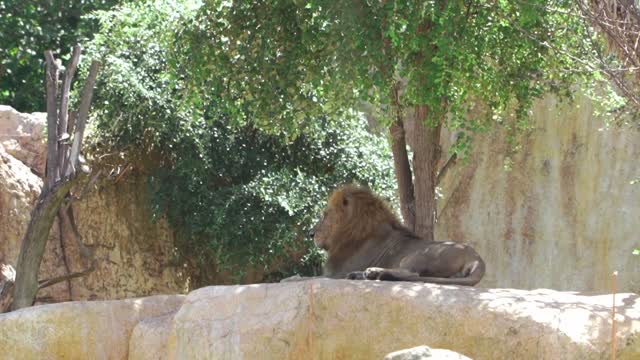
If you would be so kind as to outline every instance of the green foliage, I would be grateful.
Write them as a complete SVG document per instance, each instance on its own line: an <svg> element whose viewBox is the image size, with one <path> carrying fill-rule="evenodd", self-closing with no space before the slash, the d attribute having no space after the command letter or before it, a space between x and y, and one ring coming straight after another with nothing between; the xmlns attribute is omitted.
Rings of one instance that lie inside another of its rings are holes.
<svg viewBox="0 0 640 360"><path fill-rule="evenodd" d="M263 128L292 136L309 125L316 114L329 114L341 118L341 109L357 106L362 99L388 110L392 99L391 92L399 78L407 83L400 102L405 106L424 104L430 108L428 123L441 122L446 113L449 128L470 131L482 131L498 123L517 132L528 128L527 113L533 100L548 91L570 94L569 85L588 75L576 55L586 47L584 24L574 11L572 2L544 0L526 1L336 1L332 0L298 1L235 1L207 0L195 20L185 26L179 38L178 56L195 91L191 96L198 103L211 96L224 98L222 105L229 113L240 114L237 121L250 121ZM464 144L453 149L462 153L466 152ZM478 114L476 103L488 110Z"/></svg>
<svg viewBox="0 0 640 360"><path fill-rule="evenodd" d="M125 152L125 157L138 159L137 166L149 172L149 188L152 193L154 211L157 216L166 216L177 231L178 239L176 246L180 259L199 271L194 278L196 284L211 283L219 272L236 274L239 281L247 271L262 273L267 281L296 272L312 274L318 270L320 255L305 234L317 217L329 191L338 184L350 181L364 183L391 199L394 186L391 158L385 139L368 133L365 121L355 116L346 116L336 123L319 116L294 139L266 133L254 125L235 120L237 115L224 106L226 99L208 95L207 100L196 104L191 94L195 90L185 80L185 69L167 55L175 41L175 34L166 31L180 23L193 21L198 2L192 1L151 0L127 5L116 11L96 13L102 28L88 48L89 54L102 59L103 67L95 95L92 138L95 156ZM151 159L154 164L146 167Z"/></svg>
<svg viewBox="0 0 640 360"><path fill-rule="evenodd" d="M367 133L362 122L346 121L339 127L325 125L323 134L303 134L291 143L286 144L251 127L236 128L225 125L226 121L218 121L206 127L206 135L195 140L187 135L171 149L180 158L172 166L160 169L152 176L152 187L156 196L156 213L167 213L171 223L184 231L179 249L188 249L190 257L197 256L201 266L214 259L219 271L226 270L241 274L248 264L262 266L265 271L276 271L275 277L294 271L300 271L307 274L317 270L319 255L304 235L311 227L325 203L327 192L340 183L353 180L367 184L391 197L393 182L390 155L384 151L386 145L383 140ZM300 267L294 256L305 256ZM279 269L271 268L274 263L279 264Z"/></svg>
<svg viewBox="0 0 640 360"><path fill-rule="evenodd" d="M97 28L95 22L84 16L94 10L111 8L123 0L55 0L51 1L15 0L0 0L0 104L10 105L22 112L45 111L44 78L44 50L51 49L57 58L68 60L73 44L82 43L94 33Z"/></svg>

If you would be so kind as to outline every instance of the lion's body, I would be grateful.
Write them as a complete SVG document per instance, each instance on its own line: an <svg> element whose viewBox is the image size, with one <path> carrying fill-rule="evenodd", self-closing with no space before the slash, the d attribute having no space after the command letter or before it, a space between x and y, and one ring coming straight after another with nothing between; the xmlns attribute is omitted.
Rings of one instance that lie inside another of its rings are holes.
<svg viewBox="0 0 640 360"><path fill-rule="evenodd" d="M331 195L327 209L323 217L314 229L314 242L328 252L328 259L324 268L324 276L335 278L369 279L430 282L443 284L474 285L481 280L485 270L484 262L474 249L467 245L453 242L428 242L418 237L402 225L397 218L384 202L368 190L353 186L346 186L337 190Z"/></svg>

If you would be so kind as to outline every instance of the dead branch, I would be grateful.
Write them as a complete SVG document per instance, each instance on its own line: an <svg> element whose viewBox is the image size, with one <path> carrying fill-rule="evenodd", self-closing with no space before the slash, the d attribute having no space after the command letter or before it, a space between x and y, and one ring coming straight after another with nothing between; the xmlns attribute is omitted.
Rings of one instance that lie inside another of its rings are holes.
<svg viewBox="0 0 640 360"><path fill-rule="evenodd" d="M47 105L47 154L46 177L45 188L51 188L57 179L59 174L58 165L58 153L57 116L56 105L58 93L58 81L59 67L51 51L47 49L45 56L47 66L46 79Z"/></svg>
<svg viewBox="0 0 640 360"><path fill-rule="evenodd" d="M80 47L75 47L62 86L62 93L58 95L58 74L61 67L49 49L45 53L47 68L46 74L47 96L47 129L48 135L47 152L47 166L45 176L45 184L33 210L27 230L22 241L17 263L15 285L11 309L15 310L32 305L38 290L58 282L85 275L94 270L95 265L84 271L44 281L38 281L37 276L54 219L58 215L62 225L68 214L60 210L67 209L66 203L72 199L71 190L86 176L84 172L76 170L80 157L81 146L99 65L96 61L92 62L83 90L75 126L72 120L67 123L69 94L72 79L79 61ZM72 149L67 153L67 141L69 129L75 129ZM72 219L70 223L73 231L77 234L75 223ZM60 107L58 112L57 106L58 98L60 99ZM84 247L84 255L88 254L86 247Z"/></svg>
<svg viewBox="0 0 640 360"><path fill-rule="evenodd" d="M94 260L89 268L85 270L65 275L44 280L39 281L38 286L38 290L46 288L61 282L85 276L94 271L95 271L97 262L98 261Z"/></svg>
<svg viewBox="0 0 640 360"><path fill-rule="evenodd" d="M68 128L68 125L74 125L70 122L68 122L68 111L70 87L78 64L81 52L81 47L77 45L73 49L71 59L65 71L65 75L62 85L62 93L60 101L60 106L58 118L58 132L60 144L59 145L59 162L61 170L61 174L66 174L66 170L68 165L66 157L67 154L69 134L73 131L73 128Z"/></svg>
<svg viewBox="0 0 640 360"><path fill-rule="evenodd" d="M601 69L615 85L618 91L636 110L640 110L640 98L636 90L640 85L640 53L639 49L640 37L640 13L634 2L630 0L581 0L576 2L580 15L584 22L598 30L599 35L604 37L609 47L606 51L614 53L622 66L618 69L613 69L605 60L608 54L604 53L596 46L598 61Z"/></svg>
<svg viewBox="0 0 640 360"><path fill-rule="evenodd" d="M87 119L96 79L100 64L98 61L93 61L91 65L89 74L86 80L83 90L76 122L77 122L75 131L74 138L69 157L69 167L64 175L68 175L76 171L76 167L80 153L80 148L83 138Z"/></svg>

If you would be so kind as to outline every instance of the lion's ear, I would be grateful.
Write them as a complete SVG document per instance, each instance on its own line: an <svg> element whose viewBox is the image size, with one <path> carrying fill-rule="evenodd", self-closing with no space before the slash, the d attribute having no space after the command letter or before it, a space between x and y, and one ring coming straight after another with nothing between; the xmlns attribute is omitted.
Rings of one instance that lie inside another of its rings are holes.
<svg viewBox="0 0 640 360"><path fill-rule="evenodd" d="M344 198L343 196L342 205L345 207L349 205L349 199L345 196Z"/></svg>

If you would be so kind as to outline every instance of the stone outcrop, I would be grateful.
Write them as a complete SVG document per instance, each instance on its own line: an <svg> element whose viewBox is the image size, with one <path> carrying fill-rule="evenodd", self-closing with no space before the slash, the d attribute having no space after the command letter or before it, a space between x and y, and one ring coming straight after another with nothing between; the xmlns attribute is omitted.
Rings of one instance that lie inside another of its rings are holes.
<svg viewBox="0 0 640 360"><path fill-rule="evenodd" d="M444 349L432 349L424 345L412 348L396 351L385 356L383 360L471 360L470 358L452 351Z"/></svg>
<svg viewBox="0 0 640 360"><path fill-rule="evenodd" d="M487 262L487 273L480 285L485 287L548 288L585 291L611 291L611 272L619 270L618 290L640 292L640 258L631 255L634 248L640 246L638 231L640 224L640 184L631 185L631 181L639 177L638 162L640 158L640 132L636 129L604 128L602 120L593 115L593 106L586 97L578 96L575 103L559 103L551 97L537 102L532 110L532 130L518 139L521 148L514 153L509 150L504 130L476 135L471 156L466 163L461 161L449 171L442 185L443 198L438 201L438 219L435 238L467 242L474 246Z"/></svg>
<svg viewBox="0 0 640 360"><path fill-rule="evenodd" d="M173 351L175 346L169 344L170 336L173 329L173 321L175 312L163 316L155 317L146 319L138 323L134 329L129 342L129 360L140 360L144 359L165 360L176 357ZM170 356L170 348L173 350Z"/></svg>
<svg viewBox="0 0 640 360"><path fill-rule="evenodd" d="M391 352L424 344L434 348L444 348L474 359L603 359L611 356L611 295L586 295L548 290L481 289L425 284L321 279L291 283L208 287L191 292L187 297L156 297L118 301L77 302L40 306L0 315L0 352L7 359L69 358L118 359L380 359ZM616 294L617 356L619 360L640 358L640 296L633 294Z"/></svg>
<svg viewBox="0 0 640 360"><path fill-rule="evenodd" d="M152 318L176 311L184 299L184 296L175 296L155 296L146 298L115 301L71 302L34 307L0 315L0 352L2 359L96 359L128 359L128 342L134 328L141 319Z"/></svg>
<svg viewBox="0 0 640 360"><path fill-rule="evenodd" d="M74 215L83 242L94 252L97 263L97 270L87 276L58 284L38 292L38 302L52 302L88 299L113 299L160 294L180 293L186 291L188 284L182 267L174 261L174 233L163 218L153 222L148 197L146 177L134 170L118 180L99 181L83 200L74 203ZM42 186L42 180L37 174L43 172L45 153L42 132L45 127L46 117L45 113L21 114L9 107L0 106L0 262L15 266L22 238L27 228L32 208ZM68 228L61 238L57 220L53 226L40 270L39 279L45 279L87 269L92 262L81 256L77 240Z"/></svg>
<svg viewBox="0 0 640 360"><path fill-rule="evenodd" d="M191 359L208 354L209 358L236 359L283 359L308 358L312 353L315 359L377 359L395 350L425 344L434 348L445 348L475 359L603 359L610 352L610 296L589 296L545 290L484 289L409 283L341 281L337 280L320 280L296 283L204 288L191 292L174 318L174 329L170 340L177 358ZM617 294L618 359L630 359L640 357L640 299L636 294Z"/></svg>
<svg viewBox="0 0 640 360"><path fill-rule="evenodd" d="M0 105L0 144L5 150L9 154L39 174L44 174L44 170L46 161L46 139L44 139L44 133L46 126L46 113L34 113L30 114L20 113L14 109L8 106Z"/></svg>

